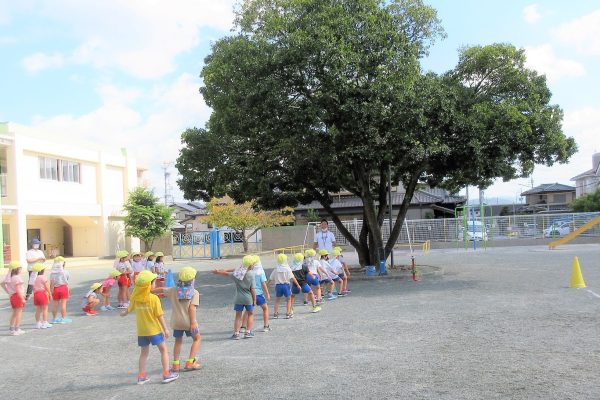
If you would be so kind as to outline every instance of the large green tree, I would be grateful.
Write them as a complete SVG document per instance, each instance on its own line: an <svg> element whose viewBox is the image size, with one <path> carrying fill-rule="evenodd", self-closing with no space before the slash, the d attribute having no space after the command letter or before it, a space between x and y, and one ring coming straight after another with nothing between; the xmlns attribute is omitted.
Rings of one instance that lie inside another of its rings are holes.
<svg viewBox="0 0 600 400"><path fill-rule="evenodd" d="M130 192L124 208L127 214L125 218L125 226L126 234L141 239L144 243L147 250L151 249L155 240L161 237L170 231L173 220L171 216L172 212L170 208L160 203L151 191L142 187L137 187Z"/></svg>
<svg viewBox="0 0 600 400"><path fill-rule="evenodd" d="M591 212L600 211L600 188L597 188L594 192L585 194L572 202L571 207L573 211L580 212Z"/></svg>
<svg viewBox="0 0 600 400"><path fill-rule="evenodd" d="M535 163L565 162L575 149L574 141L561 132L562 111L551 103L545 77L525 68L525 52L504 44L461 49L458 66L445 74L422 74L419 62L433 42L444 35L435 11L418 0L252 0L244 2L238 14L236 33L215 43L202 71L204 82L201 92L213 112L205 129L189 129L182 134L183 147L176 165L182 177L178 183L189 200L227 194L239 202L255 199L261 207L276 208L319 200L339 230L357 250L362 266L378 261L380 248L389 254L399 233L418 182L455 189L468 184L486 187L498 176L506 180L531 174ZM346 189L362 199L364 224L357 238L343 226L332 205L332 194ZM387 181L390 176L393 185L402 183L406 192L388 241L383 243L381 229L387 206Z"/></svg>

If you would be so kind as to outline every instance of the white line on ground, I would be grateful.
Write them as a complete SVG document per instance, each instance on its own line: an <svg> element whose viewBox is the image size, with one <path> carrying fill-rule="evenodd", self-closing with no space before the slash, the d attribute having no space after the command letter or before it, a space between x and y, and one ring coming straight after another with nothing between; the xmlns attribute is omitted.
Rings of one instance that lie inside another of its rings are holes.
<svg viewBox="0 0 600 400"><path fill-rule="evenodd" d="M600 295L596 293L591 290L588 289L587 291L593 295L598 298L600 298Z"/></svg>

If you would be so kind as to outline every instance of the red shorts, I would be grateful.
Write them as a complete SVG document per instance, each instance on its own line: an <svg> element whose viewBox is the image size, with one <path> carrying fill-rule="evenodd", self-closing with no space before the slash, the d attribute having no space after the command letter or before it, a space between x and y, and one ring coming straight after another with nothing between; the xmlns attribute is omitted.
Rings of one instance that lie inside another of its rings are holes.
<svg viewBox="0 0 600 400"><path fill-rule="evenodd" d="M52 296L55 301L61 300L65 300L69 298L69 293L68 286L66 285L62 285L60 286L54 287Z"/></svg>
<svg viewBox="0 0 600 400"><path fill-rule="evenodd" d="M22 308L25 306L25 303L22 298L18 293L14 293L10 298L10 302L13 309Z"/></svg>
<svg viewBox="0 0 600 400"><path fill-rule="evenodd" d="M125 286L126 287L130 287L131 285L131 280L128 274L121 274L118 279L118 283L119 287L121 287Z"/></svg>
<svg viewBox="0 0 600 400"><path fill-rule="evenodd" d="M39 306L48 305L49 301L46 291L36 291L38 292L34 292L34 296L33 301L35 306Z"/></svg>
<svg viewBox="0 0 600 400"><path fill-rule="evenodd" d="M100 292L100 294L105 295L109 295L111 287L109 286L102 286Z"/></svg>

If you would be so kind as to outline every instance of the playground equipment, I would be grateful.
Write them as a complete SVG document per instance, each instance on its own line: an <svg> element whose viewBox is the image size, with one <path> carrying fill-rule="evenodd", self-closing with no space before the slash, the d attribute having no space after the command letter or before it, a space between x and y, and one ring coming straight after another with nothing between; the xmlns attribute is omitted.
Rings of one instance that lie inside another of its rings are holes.
<svg viewBox="0 0 600 400"><path fill-rule="evenodd" d="M457 220L456 231L457 243L463 241L465 249L467 251L470 240L473 244L473 249L476 250L478 241L482 241L486 249L489 241L488 229L492 214L492 210L490 206L482 204L475 206L463 206L455 208L455 219ZM476 211L479 211L479 217L476 216Z"/></svg>
<svg viewBox="0 0 600 400"><path fill-rule="evenodd" d="M549 249L553 249L570 241L584 232L588 230L594 226L600 223L600 216L597 216L581 226L577 229L561 238L551 242L549 245Z"/></svg>

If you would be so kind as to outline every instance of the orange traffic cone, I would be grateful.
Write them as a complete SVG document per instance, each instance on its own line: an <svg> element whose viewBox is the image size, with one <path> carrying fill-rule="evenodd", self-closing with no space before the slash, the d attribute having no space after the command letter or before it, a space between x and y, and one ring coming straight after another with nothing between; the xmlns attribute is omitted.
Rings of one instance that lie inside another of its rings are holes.
<svg viewBox="0 0 600 400"><path fill-rule="evenodd" d="M577 256L575 256L573 261L572 268L572 272L570 284L570 288L585 288L586 286L581 271L579 261Z"/></svg>

